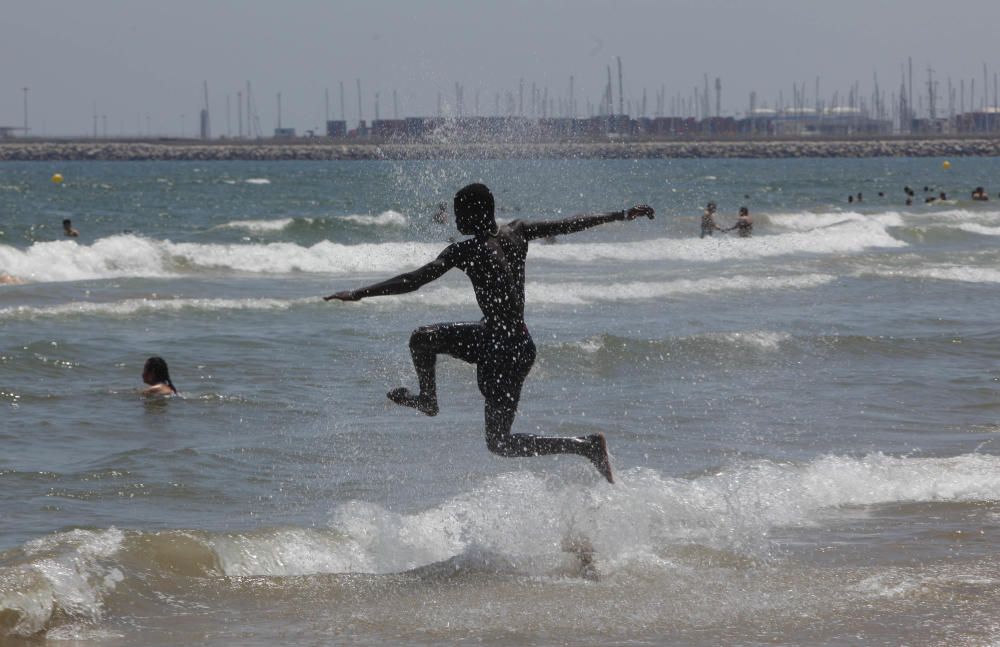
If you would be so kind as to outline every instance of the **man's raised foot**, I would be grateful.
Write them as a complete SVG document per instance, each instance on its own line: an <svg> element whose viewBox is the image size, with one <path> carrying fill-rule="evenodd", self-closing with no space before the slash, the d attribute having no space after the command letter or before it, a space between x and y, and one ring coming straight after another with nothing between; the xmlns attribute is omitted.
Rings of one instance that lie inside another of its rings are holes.
<svg viewBox="0 0 1000 647"><path fill-rule="evenodd" d="M591 446L586 456L594 465L601 475L605 477L609 483L614 483L606 441L603 433L599 433L588 436Z"/></svg>
<svg viewBox="0 0 1000 647"><path fill-rule="evenodd" d="M439 410L436 398L418 395L413 395L406 387L399 387L388 392L387 397L392 401L400 405L413 408L429 416L436 416Z"/></svg>

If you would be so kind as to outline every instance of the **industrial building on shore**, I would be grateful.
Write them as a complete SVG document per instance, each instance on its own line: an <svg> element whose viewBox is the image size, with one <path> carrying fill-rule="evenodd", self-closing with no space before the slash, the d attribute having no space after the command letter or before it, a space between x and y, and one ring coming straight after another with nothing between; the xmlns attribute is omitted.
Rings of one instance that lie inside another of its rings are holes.
<svg viewBox="0 0 1000 647"><path fill-rule="evenodd" d="M625 115L607 115L584 118L536 118L512 116L472 117L413 117L402 119L377 119L370 122L361 121L356 128L349 129L346 120L333 120L326 122L326 138L407 143L437 143L445 141L484 143L491 141L521 142L612 141L617 139L654 140L722 138L779 138L880 137L896 135L1000 135L1000 109L991 108L940 119L912 119L907 129L901 130L892 120L874 118L859 109L840 107L819 111L808 108L783 110L758 109L744 117L709 117L701 119L690 117L632 117ZM288 139L288 132L280 134Z"/></svg>

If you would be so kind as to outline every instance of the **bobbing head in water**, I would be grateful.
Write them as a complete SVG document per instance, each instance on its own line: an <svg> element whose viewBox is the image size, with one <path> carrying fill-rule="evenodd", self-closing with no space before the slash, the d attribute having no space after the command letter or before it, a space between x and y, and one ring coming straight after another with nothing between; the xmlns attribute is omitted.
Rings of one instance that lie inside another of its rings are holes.
<svg viewBox="0 0 1000 647"><path fill-rule="evenodd" d="M464 187L457 192L454 199L454 212L457 228L461 234L474 236L495 235L499 232L495 219L495 206L494 197L486 185L479 183L474 183Z"/></svg>
<svg viewBox="0 0 1000 647"><path fill-rule="evenodd" d="M148 358L143 368L142 378L144 383L151 386L142 392L147 395L163 395L176 394L177 391L171 380L167 364L161 357L156 356Z"/></svg>

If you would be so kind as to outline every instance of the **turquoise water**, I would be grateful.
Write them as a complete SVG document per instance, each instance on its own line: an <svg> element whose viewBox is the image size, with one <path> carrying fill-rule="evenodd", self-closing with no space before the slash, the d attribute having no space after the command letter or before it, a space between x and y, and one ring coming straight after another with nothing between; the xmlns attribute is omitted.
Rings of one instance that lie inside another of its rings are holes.
<svg viewBox="0 0 1000 647"><path fill-rule="evenodd" d="M967 200L972 187L1000 194L998 159L917 160L740 160L267 163L0 163L0 272L21 282L0 287L0 636L10 644L73 640L107 645L392 643L587 644L850 643L981 644L998 640L1000 501L1000 325L1000 203ZM548 219L648 202L657 219L609 225L529 249L526 318L539 350L514 429L554 435L607 434L619 483L609 486L579 457L496 458L486 450L474 368L447 358L440 361L441 414L433 420L391 405L383 394L399 384L415 386L406 340L418 324L479 319L469 283L457 270L412 295L329 304L319 297L412 269L436 256L456 232L431 220L437 205L471 180L492 186L501 219ZM716 200L724 227L745 204L755 219L754 238L698 238L700 208ZM140 399L142 363L150 354L166 357L181 398ZM924 185L953 199L926 206ZM81 237L63 238L61 219L71 218ZM905 207L902 186L916 188L919 204ZM594 548L593 564L570 548L586 544Z"/></svg>

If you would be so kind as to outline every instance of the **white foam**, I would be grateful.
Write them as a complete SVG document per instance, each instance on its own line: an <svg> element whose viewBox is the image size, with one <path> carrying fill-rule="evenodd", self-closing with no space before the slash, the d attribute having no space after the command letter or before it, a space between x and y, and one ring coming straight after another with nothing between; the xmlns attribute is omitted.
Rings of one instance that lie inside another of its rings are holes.
<svg viewBox="0 0 1000 647"><path fill-rule="evenodd" d="M122 633L103 628L91 626L87 623L72 623L72 624L55 627L46 631L45 636L46 641L58 642L63 641L71 641L77 643L96 643L116 641L125 637Z"/></svg>
<svg viewBox="0 0 1000 647"><path fill-rule="evenodd" d="M878 247L906 247L906 243L891 237L882 224L870 220L846 222L820 231L792 232L775 235L763 235L745 239L721 235L708 239L673 239L665 238L629 243L577 243L533 246L530 251L531 257L560 261L587 263L599 261L646 261L671 260L712 262L751 259L803 253L820 254L835 254L854 253Z"/></svg>
<svg viewBox="0 0 1000 647"><path fill-rule="evenodd" d="M372 503L354 502L339 506L332 515L330 535L307 531L284 531L263 536L243 537L223 547L216 540L224 570L228 575L275 575L338 572L393 573L441 562L474 551L498 554L542 571L559 558L563 541L570 535L586 535L600 556L603 572L634 567L634 561L660 552L665 546L698 545L752 556L767 556L772 529L822 524L838 507L943 501L991 501L1000 498L1000 457L975 454L946 458L900 458L875 454L862 457L824 456L804 465L763 461L739 463L717 473L692 479L671 477L643 467L620 471L617 485L598 483L588 464L573 465L564 476L543 477L523 472L506 474L422 512L400 515Z"/></svg>
<svg viewBox="0 0 1000 647"><path fill-rule="evenodd" d="M285 218L273 220L239 220L228 222L219 226L219 228L228 229L241 229L253 232L274 232L284 230L295 222L295 218ZM304 218L303 221L307 223L312 223L313 219Z"/></svg>
<svg viewBox="0 0 1000 647"><path fill-rule="evenodd" d="M603 337L593 337L576 342L575 344L579 349L588 354L594 354L604 349L606 346L605 342L607 338Z"/></svg>
<svg viewBox="0 0 1000 647"><path fill-rule="evenodd" d="M393 243L345 245L328 241L323 241L308 247L290 243L280 243L241 245L228 245L185 243L163 243L163 250L169 258L202 268L225 269L256 273L283 274L297 271L338 274L394 272L415 267L433 260L441 251L440 244L420 243Z"/></svg>
<svg viewBox="0 0 1000 647"><path fill-rule="evenodd" d="M131 276L145 277L166 276L203 269L271 274L306 272L337 274L396 272L415 268L435 258L443 250L439 243L395 242L346 245L324 240L310 247L286 242L263 244L228 244L176 243L128 235L117 235L98 240L89 246L70 241L36 243L25 250L0 244L0 270L21 279L37 282L64 281ZM717 237L711 240L669 239L612 243L573 243L532 246L529 252L532 258L571 263L654 261L730 261L799 253L838 254L857 252L870 248L907 246L904 242L894 239L877 222L863 221L848 223L816 232L797 232L744 239ZM371 218L389 223L404 216L388 212ZM244 225L270 227L254 221L242 221Z"/></svg>
<svg viewBox="0 0 1000 647"><path fill-rule="evenodd" d="M970 283L1000 283L1000 270L987 267L959 266L951 265L941 265L941 266L899 269L882 267L871 268L861 271L858 275L873 275L894 278L901 278L905 279L920 278L945 281L954 281Z"/></svg>
<svg viewBox="0 0 1000 647"><path fill-rule="evenodd" d="M850 590L868 598L900 598L905 596L921 586L923 582L918 578L910 576L904 576L894 573L880 573L864 579L856 584L849 587Z"/></svg>
<svg viewBox="0 0 1000 647"><path fill-rule="evenodd" d="M328 573L398 573L442 563L451 569L514 569L521 573L545 575L556 573L567 558L562 548L570 538L585 537L596 551L601 578L675 567L663 557L665 549L695 546L767 560L775 529L820 526L837 517L839 508L936 502L991 502L1000 499L1000 456L969 454L945 458L892 457L877 453L859 457L823 456L808 462L739 461L712 473L689 478L667 475L652 469L618 467L618 481L613 487L599 478L588 463L575 456L549 460L549 476L523 471L507 472L422 510L400 513L369 502L356 501L337 505L330 513L329 528L290 528L199 535L197 541L212 550L226 576L277 576ZM45 536L23 546L24 563L0 567L0 611L13 611L19 618L14 633L28 636L44 629L57 609L76 622L99 622L104 612L104 598L124 580L120 564L125 533L114 528L101 531L77 530ZM884 590L878 582L860 582L859 589Z"/></svg>
<svg viewBox="0 0 1000 647"><path fill-rule="evenodd" d="M985 223L1000 223L1000 211L984 210L977 209L973 210L957 209L952 209L941 211L916 211L908 214L908 218L940 224L947 224L976 222Z"/></svg>
<svg viewBox="0 0 1000 647"><path fill-rule="evenodd" d="M955 281L973 283L1000 283L1000 270L991 268L960 266L952 266L950 267L922 268L907 272L910 276L949 281Z"/></svg>
<svg viewBox="0 0 1000 647"><path fill-rule="evenodd" d="M321 572L330 573L355 572L359 570L353 561L355 556L343 549L343 544L336 535L314 530L293 528L264 531L251 534L231 534L216 536L209 540L209 546L218 556L220 566L225 574L231 577L262 574L283 576L310 574Z"/></svg>
<svg viewBox="0 0 1000 647"><path fill-rule="evenodd" d="M604 302L620 302L654 300L683 295L770 290L808 289L824 285L836 280L836 276L825 274L805 274L801 275L764 276L741 275L724 279L683 279L659 282L635 282L600 284L577 282L528 282L525 287L525 297L527 302L534 305L582 305ZM419 302L426 305L437 306L464 305L474 303L474 293L470 287L450 287L427 288L421 291L404 295L378 298L379 303L406 303Z"/></svg>
<svg viewBox="0 0 1000 647"><path fill-rule="evenodd" d="M44 629L50 618L57 609L71 617L91 622L99 621L103 612L103 598L125 577L117 567L106 565L107 560L120 549L125 534L116 528L102 531L76 530L47 536L27 543L23 549L29 562L16 567L0 569L0 611L9 609L18 613L19 618L12 631L15 635L31 635Z"/></svg>
<svg viewBox="0 0 1000 647"><path fill-rule="evenodd" d="M245 183L255 185L266 185L271 184L270 180L266 178L251 178L244 180Z"/></svg>
<svg viewBox="0 0 1000 647"><path fill-rule="evenodd" d="M526 299L530 302L569 305L603 302L658 300L666 297L723 292L738 292L768 290L808 289L820 286L836 280L836 276L824 274L804 274L806 275L762 276L739 275L721 280L717 278L703 279L682 279L660 282L639 282L619 283L597 286L591 283L574 282L564 283L533 283L526 286Z"/></svg>
<svg viewBox="0 0 1000 647"><path fill-rule="evenodd" d="M670 342L707 341L717 346L722 345L766 351L773 351L778 349L781 344L793 339L792 334L775 331L759 330L718 333L707 333L685 337L671 338ZM568 343L568 345L588 354L592 354L605 350L610 347L621 346L629 342L623 342L607 335L599 335Z"/></svg>
<svg viewBox="0 0 1000 647"><path fill-rule="evenodd" d="M340 219L353 223L370 226L385 226L402 227L409 224L409 220L404 214L391 210L389 210L377 215L352 215L344 216Z"/></svg>
<svg viewBox="0 0 1000 647"><path fill-rule="evenodd" d="M777 350L782 343L790 340L792 336L788 333L772 331L739 331L741 332L718 333L707 333L703 336L713 341L740 346L748 346L764 350Z"/></svg>
<svg viewBox="0 0 1000 647"><path fill-rule="evenodd" d="M846 223L875 223L881 227L902 226L904 222L901 213L891 211L877 214L864 214L852 211L845 211L841 212L807 212L768 214L767 219L769 224L797 231L807 231L834 226Z"/></svg>
<svg viewBox="0 0 1000 647"><path fill-rule="evenodd" d="M232 299L192 298L160 299L129 299L113 302L85 302L81 301L49 306L19 306L0 308L0 320L44 318L70 316L93 316L126 317L138 314L192 310L209 312L239 310L285 310L299 305L319 302L319 297L313 298L286 300L262 298Z"/></svg>
<svg viewBox="0 0 1000 647"><path fill-rule="evenodd" d="M36 282L71 281L103 278L168 276L197 269L233 270L243 272L282 274L299 271L337 274L394 272L415 267L430 261L441 251L441 245L426 243L395 243L344 245L326 241L307 247L291 243L249 244L224 244L175 243L128 235L117 235L99 240L88 246L72 241L38 242L25 250L0 244L0 270L20 279Z"/></svg>
<svg viewBox="0 0 1000 647"><path fill-rule="evenodd" d="M132 276L151 277L167 274L168 260L164 243L132 235L120 235L101 239L88 246L72 241L39 242L24 250L0 244L0 268L9 274L24 280L39 282L65 281Z"/></svg>
<svg viewBox="0 0 1000 647"><path fill-rule="evenodd" d="M1000 236L1000 227L991 227L975 223L963 223L958 226L959 229L972 233L991 236Z"/></svg>
<svg viewBox="0 0 1000 647"><path fill-rule="evenodd" d="M286 218L271 220L235 220L219 226L219 228L230 229L241 229L253 232L274 232L286 229L297 222L309 224L316 222L315 218ZM409 224L409 220L404 214L391 210L375 215L362 215L356 214L339 217L341 220L364 226L381 227L404 227Z"/></svg>

